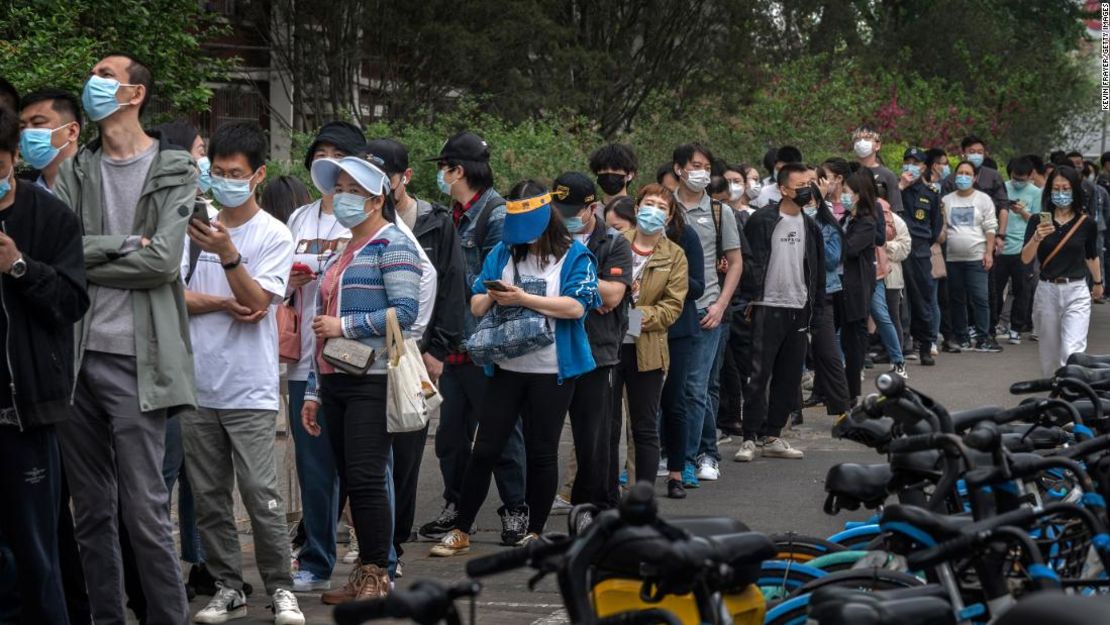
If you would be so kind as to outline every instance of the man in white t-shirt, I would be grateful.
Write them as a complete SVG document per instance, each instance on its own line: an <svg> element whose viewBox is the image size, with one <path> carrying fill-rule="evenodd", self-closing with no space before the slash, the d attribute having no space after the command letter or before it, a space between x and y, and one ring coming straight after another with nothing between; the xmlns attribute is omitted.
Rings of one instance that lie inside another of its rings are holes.
<svg viewBox="0 0 1110 625"><path fill-rule="evenodd" d="M206 225L196 218L190 222L188 246L202 249L185 289L197 376L197 410L184 414L183 433L187 464L196 503L198 527L207 556L207 567L220 586L216 596L194 617L196 623L219 623L246 615L240 551L234 515L232 488L236 482L250 519L257 565L279 625L301 625L305 621L293 594L285 510L279 489L274 452L274 440L279 404L279 383L276 306L285 295L295 249L289 229L258 206L254 192L265 177L266 140L256 123L228 123L215 132L209 145L213 195L222 208L218 220ZM188 249L182 261L182 276L190 275Z"/></svg>

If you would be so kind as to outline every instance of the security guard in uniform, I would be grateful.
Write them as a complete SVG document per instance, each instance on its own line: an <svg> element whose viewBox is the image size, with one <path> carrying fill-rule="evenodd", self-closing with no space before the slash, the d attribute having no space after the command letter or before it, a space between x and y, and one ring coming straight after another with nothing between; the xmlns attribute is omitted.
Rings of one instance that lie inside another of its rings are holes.
<svg viewBox="0 0 1110 625"><path fill-rule="evenodd" d="M923 149L912 147L903 154L903 173L899 181L905 218L912 241L911 254L903 263L905 280L908 291L911 315L911 334L918 347L921 365L931 366L935 364L929 348L938 339L933 332L934 301L936 297L936 285L931 272L931 247L941 234L943 226L940 197L936 191L922 180L926 157Z"/></svg>

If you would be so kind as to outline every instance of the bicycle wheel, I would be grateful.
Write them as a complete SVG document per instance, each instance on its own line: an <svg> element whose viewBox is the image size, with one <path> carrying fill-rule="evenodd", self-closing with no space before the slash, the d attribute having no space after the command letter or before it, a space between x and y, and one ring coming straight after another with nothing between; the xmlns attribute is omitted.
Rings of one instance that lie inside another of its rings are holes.
<svg viewBox="0 0 1110 625"><path fill-rule="evenodd" d="M829 573L847 570L851 569L855 563L868 554L868 551L856 550L839 551L816 558L807 562L806 565L823 570Z"/></svg>
<svg viewBox="0 0 1110 625"><path fill-rule="evenodd" d="M794 591L817 579L829 575L826 571L788 560L770 560L762 563L757 584L768 602L781 600L794 593Z"/></svg>
<svg viewBox="0 0 1110 625"><path fill-rule="evenodd" d="M805 594L782 602L775 606L766 613L763 625L805 625L807 618L808 607L811 595Z"/></svg>
<svg viewBox="0 0 1110 625"><path fill-rule="evenodd" d="M881 535L881 531L878 524L874 523L854 527L835 534L829 537L828 541L840 545L850 550L861 550L866 549L868 544L876 537Z"/></svg>
<svg viewBox="0 0 1110 625"><path fill-rule="evenodd" d="M842 571L831 573L806 583L792 592L790 597L796 597L813 592L817 589L832 586L867 591L873 591L914 587L924 585L926 581L908 573L878 568L868 568Z"/></svg>
<svg viewBox="0 0 1110 625"><path fill-rule="evenodd" d="M790 560L796 562L808 562L813 559L832 553L847 550L844 546L829 541L821 538L788 532L788 533L770 535L770 538L776 549L776 560Z"/></svg>

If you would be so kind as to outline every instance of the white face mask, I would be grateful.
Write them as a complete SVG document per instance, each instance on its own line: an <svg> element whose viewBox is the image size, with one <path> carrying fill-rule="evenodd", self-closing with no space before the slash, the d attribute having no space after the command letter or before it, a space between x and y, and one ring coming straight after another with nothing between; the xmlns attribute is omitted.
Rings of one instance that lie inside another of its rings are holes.
<svg viewBox="0 0 1110 625"><path fill-rule="evenodd" d="M751 200L755 200L760 196L761 192L763 186L761 182L757 180L750 183L746 191L747 196Z"/></svg>
<svg viewBox="0 0 1110 625"><path fill-rule="evenodd" d="M729 193L730 201L733 202L740 200L744 194L745 188L744 184L739 182L730 182L729 187Z"/></svg>
<svg viewBox="0 0 1110 625"><path fill-rule="evenodd" d="M866 139L858 139L854 145L854 151L859 158L864 158L872 154L874 149L874 142Z"/></svg>
<svg viewBox="0 0 1110 625"><path fill-rule="evenodd" d="M686 186L692 190L698 192L703 191L708 185L710 181L711 175L709 171L701 169L688 172L685 182Z"/></svg>

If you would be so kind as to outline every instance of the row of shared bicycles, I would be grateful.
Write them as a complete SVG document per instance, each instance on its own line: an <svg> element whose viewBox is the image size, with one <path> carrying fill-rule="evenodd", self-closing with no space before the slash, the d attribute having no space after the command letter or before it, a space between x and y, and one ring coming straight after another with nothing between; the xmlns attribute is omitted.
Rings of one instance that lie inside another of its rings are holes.
<svg viewBox="0 0 1110 625"><path fill-rule="evenodd" d="M1106 505L1110 485L1110 356L1075 355L1052 378L1015 383L1010 392L1026 397L1013 407L986 406L952 413L936 399L911 388L895 373L877 378L877 391L834 426L834 436L873 448L886 462L836 465L827 473L825 513L865 509L875 512L866 522L848 522L843 531L825 538L790 533L771 535L754 532L732 518L660 518L651 485L634 485L617 509L602 512L580 505L570 512L567 533L551 534L526 546L468 560L465 581L454 585L421 580L382 599L339 606L334 615L338 625L353 625L380 619L407 619L420 625L478 623L474 605L484 577L527 571L531 588L553 575L571 625L1110 625L1110 531ZM575 531L586 512L594 518L582 531Z"/></svg>

